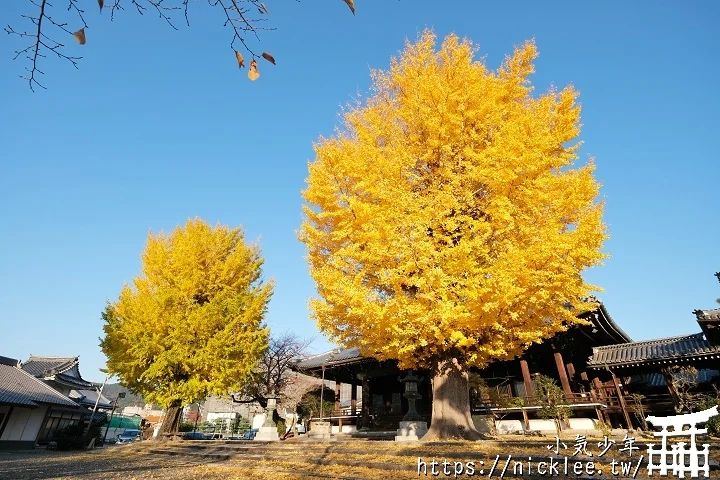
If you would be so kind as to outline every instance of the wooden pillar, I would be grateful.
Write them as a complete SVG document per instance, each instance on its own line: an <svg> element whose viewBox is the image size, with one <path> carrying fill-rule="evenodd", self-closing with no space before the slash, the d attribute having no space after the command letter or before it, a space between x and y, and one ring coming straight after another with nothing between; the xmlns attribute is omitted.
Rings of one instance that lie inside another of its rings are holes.
<svg viewBox="0 0 720 480"><path fill-rule="evenodd" d="M341 383L340 381L336 381L335 386L335 403L334 408L335 412L339 412L340 410L340 397Z"/></svg>
<svg viewBox="0 0 720 480"><path fill-rule="evenodd" d="M598 378L599 377L594 377L592 380L592 384L597 393L598 398L602 399L605 398L605 390L602 383Z"/></svg>
<svg viewBox="0 0 720 480"><path fill-rule="evenodd" d="M560 377L561 385L566 396L571 397L572 395L572 391L569 382L566 369L563 360L561 352L555 352L554 355L556 366Z"/></svg>
<svg viewBox="0 0 720 480"><path fill-rule="evenodd" d="M532 400L534 395L533 394L533 386L531 377L527 361L521 358L520 363L523 379L525 387L527 399Z"/></svg>
<svg viewBox="0 0 720 480"><path fill-rule="evenodd" d="M369 379L366 374L358 374L358 377L362 382L362 406L361 410L362 414L361 421L361 426L360 430L369 430L370 426L370 409L371 405L370 394L370 384Z"/></svg>
<svg viewBox="0 0 720 480"><path fill-rule="evenodd" d="M357 385L353 384L351 386L351 415L356 417L357 413Z"/></svg>
<svg viewBox="0 0 720 480"><path fill-rule="evenodd" d="M602 411L599 407L595 407L595 410L598 421L603 422L605 421L604 418Z"/></svg>
<svg viewBox="0 0 720 480"><path fill-rule="evenodd" d="M621 390L620 385L619 378L618 380L612 371L611 373L613 378L613 382L618 396L619 401L628 429L633 429L632 424L627 408L624 397Z"/></svg>
<svg viewBox="0 0 720 480"><path fill-rule="evenodd" d="M679 408L680 406L680 398L673 381L673 377L670 371L666 368L662 368L661 372L664 378L669 392L672 398L674 405Z"/></svg>
<svg viewBox="0 0 720 480"><path fill-rule="evenodd" d="M568 373L569 379L572 384L576 384L576 378L575 380L576 372L573 363L569 363L565 365Z"/></svg>
<svg viewBox="0 0 720 480"><path fill-rule="evenodd" d="M525 431L529 431L530 427L529 426L529 421L527 411L525 408L522 408L523 422L523 426Z"/></svg>

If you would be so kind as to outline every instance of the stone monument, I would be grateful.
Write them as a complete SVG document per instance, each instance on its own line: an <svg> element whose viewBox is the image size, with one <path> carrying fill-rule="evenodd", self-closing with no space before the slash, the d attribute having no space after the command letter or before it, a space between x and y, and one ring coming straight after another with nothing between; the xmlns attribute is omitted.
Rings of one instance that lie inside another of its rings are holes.
<svg viewBox="0 0 720 480"><path fill-rule="evenodd" d="M416 441L422 438L428 431L427 422L423 421L423 417L417 412L415 402L423 397L418 393L418 383L423 380L423 377L414 375L413 370L411 370L404 378L398 377L398 381L405 383L405 392L403 396L408 400L408 411L400 423L395 440L398 441Z"/></svg>
<svg viewBox="0 0 720 480"><path fill-rule="evenodd" d="M273 397L267 397L266 417L264 423L259 429L254 438L255 441L279 441L279 435L277 430L277 426L273 419L273 415L276 408L277 398Z"/></svg>

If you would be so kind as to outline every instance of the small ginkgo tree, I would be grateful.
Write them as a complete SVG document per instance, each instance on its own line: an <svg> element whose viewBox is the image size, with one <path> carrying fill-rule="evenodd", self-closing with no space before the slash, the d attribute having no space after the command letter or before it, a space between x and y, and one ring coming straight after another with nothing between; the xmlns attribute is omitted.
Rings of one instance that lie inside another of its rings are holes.
<svg viewBox="0 0 720 480"><path fill-rule="evenodd" d="M480 438L471 420L467 374L470 368L515 357L531 345L581 322L576 314L596 307L590 296L597 288L583 281L582 270L600 263L604 256L600 249L606 236L592 162L577 165L581 114L576 90L570 87L533 96L530 79L538 53L534 42L523 43L495 72L474 59L475 46L451 34L437 51L435 35L428 31L391 62L389 70L372 72L373 94L365 101L349 107L344 116L344 128L317 143L305 192L305 219L298 237L307 245L310 269L320 297L311 301L311 311L320 328L335 341L381 360L397 359L401 368L429 368L433 373L432 423L426 438Z"/></svg>
<svg viewBox="0 0 720 480"><path fill-rule="evenodd" d="M178 431L182 407L204 399L210 395L227 395L242 388L253 379L258 363L268 346L269 331L262 323L273 291L273 281L263 281L261 267L264 262L258 244L246 244L242 230L219 226L213 227L198 219L188 221L184 227L178 227L170 234L150 234L144 254L142 273L129 285L124 286L117 301L108 304L102 316L104 321L101 349L108 358L106 372L117 376L122 384L142 395L147 402L157 404L168 409L160 432Z"/></svg>

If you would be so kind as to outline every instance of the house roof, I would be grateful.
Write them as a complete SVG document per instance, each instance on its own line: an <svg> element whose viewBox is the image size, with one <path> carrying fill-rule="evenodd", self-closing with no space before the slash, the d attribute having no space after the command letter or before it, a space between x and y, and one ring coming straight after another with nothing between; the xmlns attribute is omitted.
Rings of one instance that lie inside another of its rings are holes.
<svg viewBox="0 0 720 480"><path fill-rule="evenodd" d="M40 403L76 407L80 406L19 367L19 360L4 357L0 357L0 404L13 405L33 408L38 407Z"/></svg>
<svg viewBox="0 0 720 480"><path fill-rule="evenodd" d="M83 379L64 374L56 374L47 377L59 382L75 388L84 389L88 388L95 389L96 385Z"/></svg>
<svg viewBox="0 0 720 480"><path fill-rule="evenodd" d="M632 342L614 345L602 346L593 348L593 355L589 358L588 367L597 368L627 366L638 366L642 364L662 363L666 362L716 356L720 357L720 346L712 346L704 337L702 333L664 338L646 341Z"/></svg>
<svg viewBox="0 0 720 480"><path fill-rule="evenodd" d="M36 377L43 377L55 374L62 374L79 364L78 357L41 357L31 355L29 359L22 365L22 369Z"/></svg>
<svg viewBox="0 0 720 480"><path fill-rule="evenodd" d="M352 348L348 349L337 349L317 355L309 357L295 364L295 369L301 371L318 368L324 366L334 366L346 363L354 363L364 359L358 348Z"/></svg>
<svg viewBox="0 0 720 480"><path fill-rule="evenodd" d="M716 309L704 310L696 310L692 313L695 313L699 321L720 321L720 308Z"/></svg>
<svg viewBox="0 0 720 480"><path fill-rule="evenodd" d="M103 395L99 395L99 392L93 389L85 390L87 389L71 390L69 397L76 402L86 406L94 406L99 397L98 408L104 408L108 409L113 407L113 402Z"/></svg>

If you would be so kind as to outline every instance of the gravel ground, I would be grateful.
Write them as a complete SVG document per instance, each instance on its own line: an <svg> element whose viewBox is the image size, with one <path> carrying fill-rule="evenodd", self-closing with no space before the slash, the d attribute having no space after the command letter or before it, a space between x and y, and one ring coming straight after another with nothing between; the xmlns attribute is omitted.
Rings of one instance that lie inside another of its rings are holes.
<svg viewBox="0 0 720 480"><path fill-rule="evenodd" d="M213 478L202 474L208 471L203 465L209 463L201 459L150 455L120 447L110 447L91 451L66 452L39 450L24 452L0 452L0 479L5 480L114 479L130 480L135 479L168 479L181 480L201 478Z"/></svg>

